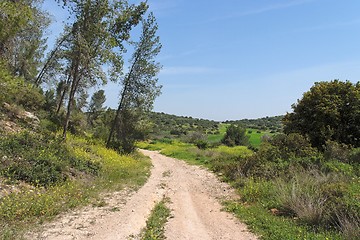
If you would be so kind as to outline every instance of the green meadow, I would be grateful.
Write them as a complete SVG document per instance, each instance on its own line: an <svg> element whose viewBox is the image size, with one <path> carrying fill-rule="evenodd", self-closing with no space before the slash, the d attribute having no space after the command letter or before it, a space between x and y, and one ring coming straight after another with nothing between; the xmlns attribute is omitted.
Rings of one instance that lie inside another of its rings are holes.
<svg viewBox="0 0 360 240"><path fill-rule="evenodd" d="M261 144L263 136L272 136L275 134L273 133L272 133L268 130L263 131L261 130L251 128L247 128L246 131L246 135L249 136L249 144L253 147L258 148ZM219 133L217 134L208 134L207 137L208 141L211 143L221 142L221 140L224 136L227 128L230 124L220 124L219 127Z"/></svg>

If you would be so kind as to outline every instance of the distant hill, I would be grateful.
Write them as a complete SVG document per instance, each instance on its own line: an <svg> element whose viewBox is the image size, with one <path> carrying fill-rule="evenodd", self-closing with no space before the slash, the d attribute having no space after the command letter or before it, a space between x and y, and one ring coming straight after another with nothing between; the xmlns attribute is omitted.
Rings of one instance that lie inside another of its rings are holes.
<svg viewBox="0 0 360 240"><path fill-rule="evenodd" d="M175 135L180 136L194 131L203 133L208 134L219 134L219 129L221 122L210 120L194 118L186 116L178 116L164 113L152 112L148 116L154 125L153 134L155 136L162 137L166 136ZM273 117L268 117L257 119L247 119L232 121L228 121L222 122L228 124L238 124L248 128L256 129L265 131L280 132L282 131L282 121L283 116L277 116Z"/></svg>
<svg viewBox="0 0 360 240"><path fill-rule="evenodd" d="M282 114L281 116L267 117L256 119L246 119L231 121L225 121L224 123L241 125L247 128L249 128L261 130L265 130L275 132L281 132L283 128L282 120L284 117Z"/></svg>
<svg viewBox="0 0 360 240"><path fill-rule="evenodd" d="M195 118L190 117L186 116L179 116L163 113L151 112L148 116L150 120L154 123L154 127L153 134L158 136L175 135L183 135L194 131L211 134L211 133L215 133L218 131L220 123L215 121Z"/></svg>

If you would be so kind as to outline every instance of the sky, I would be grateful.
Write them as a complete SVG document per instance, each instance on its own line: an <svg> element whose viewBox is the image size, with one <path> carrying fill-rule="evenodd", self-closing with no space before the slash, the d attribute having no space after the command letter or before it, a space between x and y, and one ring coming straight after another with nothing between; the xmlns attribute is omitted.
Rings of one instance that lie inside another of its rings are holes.
<svg viewBox="0 0 360 240"><path fill-rule="evenodd" d="M221 1L209 0L147 0L151 10L155 13L159 27L158 33L163 47L157 59L163 66L159 76L159 83L163 86L162 93L155 102L154 110L171 114L216 120L220 121L281 115L291 112L291 106L316 82L337 79L355 82L360 81L360 0L225 0ZM45 0L45 7L53 16L53 23L50 28L50 40L62 31L62 21L67 14L51 0ZM107 96L106 106L117 108L120 85L110 84L97 89L105 89Z"/></svg>

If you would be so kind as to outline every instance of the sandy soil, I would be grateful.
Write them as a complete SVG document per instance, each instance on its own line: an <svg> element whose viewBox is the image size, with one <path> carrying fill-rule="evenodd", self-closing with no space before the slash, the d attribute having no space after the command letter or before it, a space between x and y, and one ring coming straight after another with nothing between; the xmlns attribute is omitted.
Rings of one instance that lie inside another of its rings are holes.
<svg viewBox="0 0 360 240"><path fill-rule="evenodd" d="M45 225L42 232L29 234L28 239L89 239L114 240L139 239L139 235L146 224L146 220L154 206L158 202L164 197L169 197L171 202L169 206L172 210L172 215L165 227L165 236L170 240L182 239L180 240L217 240L221 239L236 240L246 240L257 239L253 234L247 231L246 226L230 214L222 211L220 201L229 198L237 198L236 194L227 184L220 182L214 174L197 166L191 166L182 161L163 156L154 151L140 150L146 155L151 157L153 164L150 178L145 185L136 192L126 190L108 195L105 199L106 205L102 207L94 207L90 206L61 216L53 222Z"/></svg>

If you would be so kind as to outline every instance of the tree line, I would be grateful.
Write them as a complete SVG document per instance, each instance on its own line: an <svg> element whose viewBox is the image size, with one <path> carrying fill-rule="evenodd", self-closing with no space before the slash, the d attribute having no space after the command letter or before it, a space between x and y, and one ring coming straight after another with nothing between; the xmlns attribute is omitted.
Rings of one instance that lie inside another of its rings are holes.
<svg viewBox="0 0 360 240"><path fill-rule="evenodd" d="M49 119L58 126L62 126L62 138L66 141L67 131L75 131L80 125L84 130L89 126L98 130L102 129L102 134L107 146L128 152L134 150L134 141L139 134L143 113L152 109L155 98L161 94L161 87L158 83L157 75L161 68L161 64L155 60L161 49L160 39L157 34L158 26L154 14L148 10L149 6L146 1L134 5L125 0L56 0L57 6L66 9L71 17L46 56L42 53L47 49L46 32L51 22L49 14L42 9L43 0L6 0L0 2L0 57L1 71L24 80L29 88L37 89L42 93L44 100L41 109L47 111ZM88 105L87 101L89 90L106 84L109 80L119 84L119 103L116 111L109 109L105 111L103 105L106 99L105 92L101 89L94 93ZM124 56L126 52L131 54L129 61L129 69L125 69L124 64L126 60ZM138 39L133 38L134 31L140 35ZM95 135L101 135L94 130Z"/></svg>

